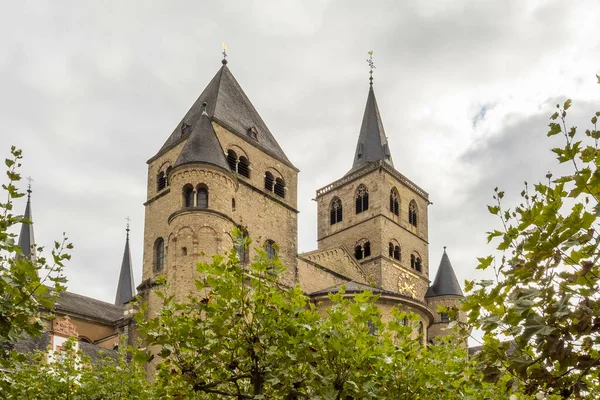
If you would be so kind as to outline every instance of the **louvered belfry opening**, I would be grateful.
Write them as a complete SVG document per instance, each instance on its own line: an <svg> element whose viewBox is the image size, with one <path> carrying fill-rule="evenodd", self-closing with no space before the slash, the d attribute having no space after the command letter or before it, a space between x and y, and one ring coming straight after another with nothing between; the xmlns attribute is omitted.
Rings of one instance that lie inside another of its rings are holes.
<svg viewBox="0 0 600 400"><path fill-rule="evenodd" d="M157 177L157 191L161 191L166 188L167 181L165 173L162 171L160 171Z"/></svg>
<svg viewBox="0 0 600 400"><path fill-rule="evenodd" d="M284 180L280 178L276 178L275 181L274 189L274 193L278 196L285 198L285 184Z"/></svg>
<svg viewBox="0 0 600 400"><path fill-rule="evenodd" d="M240 156L238 161L237 168L237 172L241 175L247 178L249 178L250 172L249 166L249 162L247 158L243 156Z"/></svg>
<svg viewBox="0 0 600 400"><path fill-rule="evenodd" d="M265 186L265 190L272 192L273 192L274 188L273 189L274 183L274 179L273 175L269 172L267 171L265 174L265 182L264 180Z"/></svg>
<svg viewBox="0 0 600 400"><path fill-rule="evenodd" d="M232 150L228 150L226 159L229 166L232 172L237 172L237 162L238 158L236 153Z"/></svg>

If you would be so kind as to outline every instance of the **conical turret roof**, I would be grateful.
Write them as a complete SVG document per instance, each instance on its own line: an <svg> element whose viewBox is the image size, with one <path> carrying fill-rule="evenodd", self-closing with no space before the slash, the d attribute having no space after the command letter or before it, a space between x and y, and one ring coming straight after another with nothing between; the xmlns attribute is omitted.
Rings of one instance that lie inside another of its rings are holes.
<svg viewBox="0 0 600 400"><path fill-rule="evenodd" d="M31 188L29 187L27 191L28 195L24 216L30 223L22 223L19 237L18 244L22 252L22 256L28 259L36 260L36 254L34 250L32 252L32 246L35 246L33 223L31 208Z"/></svg>
<svg viewBox="0 0 600 400"><path fill-rule="evenodd" d="M133 272L131 258L129 242L129 225L126 230L127 231L125 247L120 271L119 278L115 300L115 305L122 306L127 302L133 298L135 293Z"/></svg>
<svg viewBox="0 0 600 400"><path fill-rule="evenodd" d="M448 256L446 252L446 248L444 248L444 252L432 286L430 286L425 297L445 296L449 295L454 296L464 296L460 286L460 285Z"/></svg>
<svg viewBox="0 0 600 400"><path fill-rule="evenodd" d="M175 167L186 164L195 163L211 164L230 172L230 169L221 146L214 130L210 119L206 113L203 113L195 124L191 133L183 147L173 167Z"/></svg>
<svg viewBox="0 0 600 400"><path fill-rule="evenodd" d="M254 107L227 66L225 59L223 65L219 70L158 152L157 156L171 148L182 140L195 130L197 124L201 122L204 109L203 103L207 103L206 112L212 121L216 122L288 165L295 168L289 160Z"/></svg>
<svg viewBox="0 0 600 400"><path fill-rule="evenodd" d="M382 121L375 96L373 87L371 83L369 90L367 101L355 153L353 164L351 171L356 170L370 162L382 160L393 167L393 163Z"/></svg>

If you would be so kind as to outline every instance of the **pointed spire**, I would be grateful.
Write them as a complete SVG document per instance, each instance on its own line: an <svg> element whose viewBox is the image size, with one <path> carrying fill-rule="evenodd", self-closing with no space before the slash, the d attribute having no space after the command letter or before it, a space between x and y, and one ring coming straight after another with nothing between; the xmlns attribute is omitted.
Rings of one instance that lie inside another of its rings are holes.
<svg viewBox="0 0 600 400"><path fill-rule="evenodd" d="M129 242L129 231L130 233L129 223L130 219L127 216L126 238L126 242L119 278L115 300L115 305L122 306L134 297L135 292L134 285L134 281Z"/></svg>
<svg viewBox="0 0 600 400"><path fill-rule="evenodd" d="M200 123L203 110L207 113L211 120L226 128L226 129L250 142L267 153L290 167L295 168L283 151L227 66L226 51L225 52L221 67L163 145L159 151L152 159L156 158L189 137L190 133ZM206 109L202 106L205 101L208 105Z"/></svg>
<svg viewBox="0 0 600 400"><path fill-rule="evenodd" d="M34 180L30 177L27 178L29 182L27 192L27 202L24 215L24 218L30 222L28 223L22 223L18 243L18 245L21 249L23 257L31 260L35 260L36 256L35 249L31 248L35 245L33 223L31 208L31 182Z"/></svg>
<svg viewBox="0 0 600 400"><path fill-rule="evenodd" d="M351 171L353 171L371 162L381 160L387 163L393 167L393 163L382 121L375 96L373 86L373 70L375 67L372 60L372 50L367 61L370 67L370 83L368 96L355 153L353 165Z"/></svg>
<svg viewBox="0 0 600 400"><path fill-rule="evenodd" d="M446 296L463 296L461 288L453 268L446 251L446 246L444 246L444 252L432 286L430 286L425 297Z"/></svg>

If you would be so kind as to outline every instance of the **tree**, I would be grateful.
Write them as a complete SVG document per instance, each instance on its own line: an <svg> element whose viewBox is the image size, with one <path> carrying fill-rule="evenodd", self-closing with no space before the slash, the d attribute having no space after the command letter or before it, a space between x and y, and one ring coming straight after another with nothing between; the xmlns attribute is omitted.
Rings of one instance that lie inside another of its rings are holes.
<svg viewBox="0 0 600 400"><path fill-rule="evenodd" d="M110 353L100 354L100 358L95 361L76 349L76 341L72 337L65 345L63 350L49 358L49 353L45 351L39 351L25 355L12 352L13 369L0 380L0 388L3 399L19 399L52 400L56 399L103 400L119 399L136 400L143 400L150 399L152 395L151 385L147 379L143 364L131 359L132 349L127 347L124 339L116 354Z"/></svg>
<svg viewBox="0 0 600 400"><path fill-rule="evenodd" d="M215 256L211 263L196 265L200 278L195 281L197 290L184 299L174 298L164 280L158 281L162 287L155 292L164 304L156 317L148 318L146 308L142 307L137 316L138 328L149 350L155 348L155 356L148 350L146 354L156 369L156 396L163 398L216 399L421 399L490 398L494 392L494 386L482 382L482 375L467 358L466 351L451 340L436 346L424 347L416 334L418 317L394 310L392 320L384 322L376 302L378 298L368 291L349 298L343 291L330 296L331 306L314 305L299 287L287 288L280 285L279 279L284 269L276 256L273 260L261 249L257 249L260 256L249 265L242 265L236 251L232 250L227 257ZM236 232L236 247L248 247L249 239ZM407 327L401 323L406 316L412 322Z"/></svg>
<svg viewBox="0 0 600 400"><path fill-rule="evenodd" d="M32 258L23 257L23 253L15 241L16 235L10 231L13 226L23 223L28 224L32 223L22 216L13 214L13 200L22 197L23 193L19 191L16 185L21 179L18 170L21 166L22 152L13 146L11 150L12 157L6 160L8 183L2 185L2 189L6 192L7 199L5 203L0 203L0 368L8 361L8 351L10 343L24 336L36 336L40 334L43 328L40 312L41 308L52 311L55 299L58 293L65 290L64 284L67 280L63 274L64 262L70 259L70 255L64 251L73 248L65 236L61 242L55 242L52 252L52 258L49 263L44 257ZM39 253L44 248L38 247L34 250Z"/></svg>
<svg viewBox="0 0 600 400"><path fill-rule="evenodd" d="M560 398L577 397L599 398L600 394L600 292L600 233L598 221L600 214L600 152L598 145L600 134L597 124L600 111L591 118L592 127L582 135L576 127L567 128L566 117L572 102L568 99L550 118L548 137L563 135L565 145L552 149L559 163L566 163L571 166L571 173L557 178L548 173L546 180L531 187L525 182L521 204L513 209L505 208L503 204L504 192L496 188L494 196L496 204L487 208L501 220L502 228L488 233L488 241L499 240L498 249L504 253L500 261L491 256L480 258L478 269L493 269L496 281L467 282L466 289L469 294L465 306L470 323L484 331L484 343L480 357L488 381L495 381L502 375L510 377L507 382L510 388L522 387L526 393L539 393Z"/></svg>

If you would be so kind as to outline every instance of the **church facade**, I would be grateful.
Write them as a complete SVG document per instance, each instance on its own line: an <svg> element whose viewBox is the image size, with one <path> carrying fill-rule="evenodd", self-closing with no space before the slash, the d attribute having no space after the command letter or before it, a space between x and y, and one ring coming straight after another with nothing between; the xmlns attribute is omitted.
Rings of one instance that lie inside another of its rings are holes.
<svg viewBox="0 0 600 400"><path fill-rule="evenodd" d="M297 192L298 170L288 158L246 95L223 59L222 66L155 155L148 160L147 194L144 233L143 280L137 291L149 304L148 313L155 313L161 305L152 292L157 276L165 275L171 291L182 298L194 288L195 263L229 251L234 245L229 232L240 226L252 238L254 246L264 248L270 256L276 252L287 269L283 282L290 286L298 284L314 301L327 306L327 294L338 291L345 285L347 296L369 289L380 295L378 304L385 318L389 318L391 307L398 307L421 316L417 332L424 341L432 341L443 333L449 321L447 314L438 312L438 306L454 307L458 305L462 292L445 249L434 283L430 284L428 238L428 193L395 169L371 80L364 114L351 169L342 177L317 191L318 223L318 249L302 254L297 253ZM247 260L254 256L255 249L239 253L240 258Z"/></svg>
<svg viewBox="0 0 600 400"><path fill-rule="evenodd" d="M222 66L155 155L148 160L147 196L145 207L143 262L143 279L136 292L147 303L149 315L157 312L162 304L153 292L159 276L164 276L173 294L182 298L195 289L196 263L230 251L234 245L231 233L237 226L253 239L253 248L237 252L242 262L249 262L256 254L256 247L263 248L270 257L276 254L288 269L282 279L286 286L298 285L320 307L328 307L328 294L345 289L346 297L369 290L379 295L377 303L384 320L391 318L391 307L419 314L420 320L413 334L425 343L443 335L450 320L447 314L438 312L438 306L457 307L463 295L445 248L435 279L431 284L428 242L428 193L395 169L371 79L362 123L351 168L343 177L315 191L318 214L318 248L298 255L297 192L298 170L288 158L246 95L223 59ZM121 335L134 339L131 300L136 294L129 245L129 226L114 304L67 292L61 293L55 312L56 319L48 319L46 332L42 339L24 340L16 347L25 351L48 348L55 351L67 336L76 336L82 349L92 356L100 349L110 350L117 346ZM35 258L33 224L23 224L18 242L25 257ZM30 194L24 216L32 222ZM459 312L459 321L465 317Z"/></svg>

